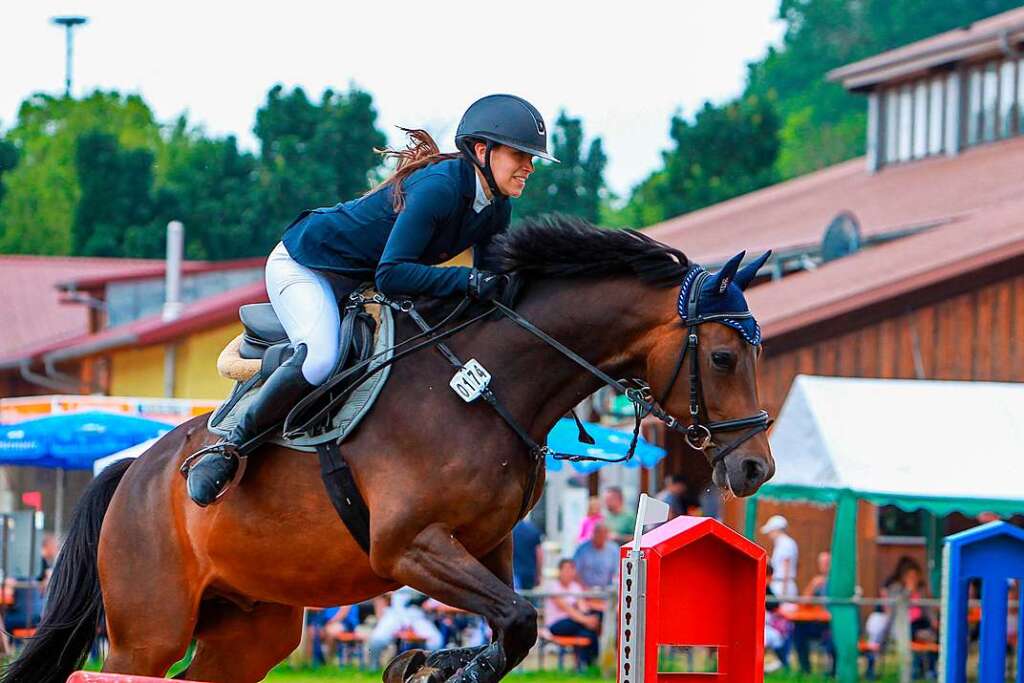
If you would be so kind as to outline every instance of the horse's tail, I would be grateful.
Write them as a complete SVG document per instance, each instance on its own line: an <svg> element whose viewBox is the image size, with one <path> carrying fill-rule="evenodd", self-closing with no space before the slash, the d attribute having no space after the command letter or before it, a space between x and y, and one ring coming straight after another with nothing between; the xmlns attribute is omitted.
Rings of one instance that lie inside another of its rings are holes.
<svg viewBox="0 0 1024 683"><path fill-rule="evenodd" d="M46 606L35 636L29 639L21 655L0 673L0 683L64 683L72 672L83 664L93 645L103 610L98 571L97 550L102 522L115 491L132 460L123 460L109 466L91 482L75 508L68 533L49 580Z"/></svg>

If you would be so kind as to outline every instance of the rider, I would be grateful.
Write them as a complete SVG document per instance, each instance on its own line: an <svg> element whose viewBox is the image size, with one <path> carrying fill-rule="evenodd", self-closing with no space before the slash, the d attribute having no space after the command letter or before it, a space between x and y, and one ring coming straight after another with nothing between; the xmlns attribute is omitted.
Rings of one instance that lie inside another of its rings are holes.
<svg viewBox="0 0 1024 683"><path fill-rule="evenodd" d="M478 300L491 300L500 294L503 279L483 268L486 248L493 236L509 228L511 209L508 198L520 196L533 169L533 156L557 162L547 151L547 129L538 110L522 98L498 93L478 100L467 109L459 124L455 139L459 153L440 153L430 134L420 130L407 131L412 143L404 150L385 150L383 155L398 158L397 171L362 197L327 208L303 211L284 233L283 239L270 254L266 267L266 282L269 299L293 346L295 353L268 378L231 433L222 441L198 452L195 464L188 470L187 493L201 507L213 503L237 471L240 447L253 448L252 439L279 423L298 400L327 379L339 356L339 297L346 297L360 282L373 280L378 290L387 295L424 295L440 297L464 293ZM441 267L437 266L470 247L474 247L474 267Z"/></svg>

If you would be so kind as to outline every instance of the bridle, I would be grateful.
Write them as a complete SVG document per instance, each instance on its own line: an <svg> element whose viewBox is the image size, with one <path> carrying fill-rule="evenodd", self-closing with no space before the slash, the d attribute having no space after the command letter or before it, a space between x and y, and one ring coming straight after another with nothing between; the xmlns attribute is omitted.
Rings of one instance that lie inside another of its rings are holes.
<svg viewBox="0 0 1024 683"><path fill-rule="evenodd" d="M748 430L737 438L719 449L709 463L715 467L734 451L759 433L766 431L771 424L768 413L762 410L748 417L717 421L706 420L707 412L702 407L697 327L708 322L731 321L753 317L750 311L722 313L701 316L697 310L701 289L711 274L699 266L691 266L680 288L678 312L687 329L687 341L679 353L671 379L661 397L656 400L649 384L643 379L616 380L535 326L512 309L496 301L497 310L517 325L540 339L610 387L625 395L634 407L634 429L630 446L623 456L611 458L555 452L546 446L538 446L517 427L512 427L532 448L557 459L573 461L624 462L632 457L637 446L641 421L649 415L661 421L668 428L681 434L691 448L703 452L714 443L713 436L720 433ZM687 356L689 356L689 422L685 425L662 407L678 379Z"/></svg>
<svg viewBox="0 0 1024 683"><path fill-rule="evenodd" d="M676 418L666 413L662 416L656 414L668 427L683 434L685 442L695 450L704 451L712 444L715 433L749 430L736 439L719 449L711 461L712 468L716 466L727 456L756 435L767 430L771 424L767 411L761 410L751 416L719 421L706 420L707 411L701 408L703 395L700 380L700 367L698 350L699 336L696 329L702 324L726 320L732 321L753 317L751 311L717 313L703 316L699 314L698 303L703 286L712 274L697 266L692 266L681 287L678 303L678 312L687 329L687 340L680 352L670 381L657 404L663 404L677 381L686 357L690 356L689 371L689 424L682 427Z"/></svg>

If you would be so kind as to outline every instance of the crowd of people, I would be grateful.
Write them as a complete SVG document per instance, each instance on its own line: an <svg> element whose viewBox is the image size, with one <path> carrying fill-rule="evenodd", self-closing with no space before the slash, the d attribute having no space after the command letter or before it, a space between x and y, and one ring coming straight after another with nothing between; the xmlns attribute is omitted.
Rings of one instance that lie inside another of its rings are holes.
<svg viewBox="0 0 1024 683"><path fill-rule="evenodd" d="M836 664L835 648L828 619L798 618L796 604L786 602L788 598L826 598L829 594L828 582L831 568L831 554L824 550L815 557L815 573L799 592L796 580L799 557L798 544L788 533L788 521L782 515L774 515L759 530L771 540L771 554L767 569L765 639L765 650L774 654L774 659L766 659L766 670L790 667L790 653L795 650L799 669L804 674L811 674L811 650L815 643L828 659L828 674L834 676ZM913 603L929 596L923 571L917 561L909 556L900 557L894 572L883 581L879 597L886 598L901 596L912 602L909 611L911 641L935 643L938 637L936 616L933 611ZM893 613L891 605L877 606L866 618L863 631L869 654L880 650L890 635ZM935 677L937 654L927 651L915 660L915 677ZM875 659L869 656L867 675L873 678ZM826 607L818 606L810 608L823 611Z"/></svg>

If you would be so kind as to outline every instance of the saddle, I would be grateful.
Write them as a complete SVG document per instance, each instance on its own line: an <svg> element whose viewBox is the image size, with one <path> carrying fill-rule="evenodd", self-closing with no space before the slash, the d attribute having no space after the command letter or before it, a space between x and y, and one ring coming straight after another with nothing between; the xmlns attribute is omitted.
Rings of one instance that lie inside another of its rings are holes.
<svg viewBox="0 0 1024 683"><path fill-rule="evenodd" d="M239 312L244 331L228 343L218 358L217 368L220 375L235 382L232 392L209 418L208 429L219 435L228 435L263 383L277 368L291 357L294 350L270 303L242 305ZM359 363L376 356L367 369L372 370L390 359L394 336L392 310L375 304L356 305L346 303L342 312L342 323L339 330L339 359L331 373L332 377ZM328 421L292 438L277 434L268 441L299 450L315 451L317 445L331 441L339 442L352 432L371 407L389 374L390 366L385 366L354 390L348 400L335 411Z"/></svg>

